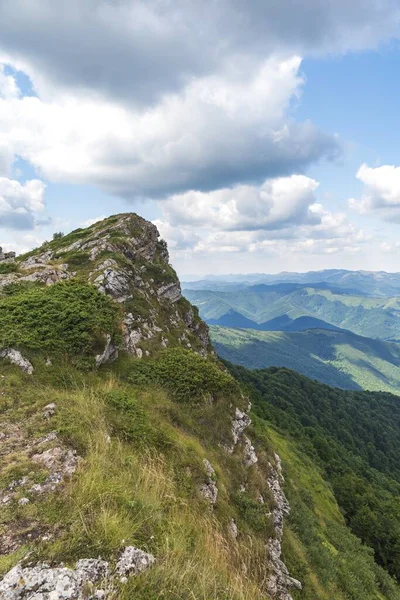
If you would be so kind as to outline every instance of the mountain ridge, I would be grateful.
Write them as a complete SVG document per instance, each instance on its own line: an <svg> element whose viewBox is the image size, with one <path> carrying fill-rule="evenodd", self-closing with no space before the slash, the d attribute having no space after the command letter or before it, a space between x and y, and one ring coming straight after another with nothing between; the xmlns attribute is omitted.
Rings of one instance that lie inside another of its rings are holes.
<svg viewBox="0 0 400 600"><path fill-rule="evenodd" d="M396 576L398 567L391 543L386 554L378 554L374 537L365 545L352 533L317 454L307 454L302 440L282 431L267 417L274 403L251 407L246 382L241 383L217 357L209 341L208 328L181 293L179 280L170 264L167 248L153 225L135 214L125 213L57 238L18 258L0 273L0 502L2 507L0 549L0 595L9 600L33 600L32 592L46 599L173 600L179 593L180 600L326 600L333 596L337 600L397 600L400 596L398 585L383 567ZM336 391L292 376L295 397L308 385L317 404ZM390 448L390 461L397 463L395 436L388 427L383 438ZM378 467L385 473L376 437L370 439ZM393 397L388 397L379 416L385 428ZM286 402L286 394L270 386L278 401ZM343 467L349 459L344 447L337 459ZM372 504L371 524L378 515L376 504ZM371 490L381 494L379 479ZM359 402L369 402L369 396L361 393ZM393 480L385 493L397 489ZM292 423L290 407L284 419Z"/></svg>

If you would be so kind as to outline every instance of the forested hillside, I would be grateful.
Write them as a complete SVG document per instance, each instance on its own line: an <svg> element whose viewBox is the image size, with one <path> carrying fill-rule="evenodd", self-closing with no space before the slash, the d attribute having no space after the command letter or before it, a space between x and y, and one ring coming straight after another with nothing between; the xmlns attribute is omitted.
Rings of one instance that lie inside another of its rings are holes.
<svg viewBox="0 0 400 600"><path fill-rule="evenodd" d="M376 560L398 579L400 572L400 410L398 398L389 394L341 391L309 380L287 369L269 369L249 371L241 367L227 364L230 371L245 387L254 403L254 411L260 419L273 425L285 438L290 440L317 463L322 470L324 479L330 483L337 501L351 530L374 550Z"/></svg>
<svg viewBox="0 0 400 600"><path fill-rule="evenodd" d="M374 391L386 391L400 395L400 344L360 337L350 332L319 329L311 329L301 332L257 331L249 329L238 329L210 326L210 335L218 354L224 359L251 369L275 366L293 369L306 376L330 385L347 389L362 389Z"/></svg>

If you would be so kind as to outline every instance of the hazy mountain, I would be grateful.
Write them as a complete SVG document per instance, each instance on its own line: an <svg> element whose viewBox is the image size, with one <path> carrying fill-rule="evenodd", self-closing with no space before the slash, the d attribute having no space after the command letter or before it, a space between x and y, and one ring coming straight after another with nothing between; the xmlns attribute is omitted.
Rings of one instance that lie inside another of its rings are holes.
<svg viewBox="0 0 400 600"><path fill-rule="evenodd" d="M305 273L285 272L274 274L257 274L235 275L208 276L199 281L182 282L183 288L190 290L232 290L259 284L292 283L307 284L316 284L323 283L357 295L365 295L375 297L387 297L400 295L400 273L389 273L381 271L350 271L342 269L327 269L329 270L313 271Z"/></svg>
<svg viewBox="0 0 400 600"><path fill-rule="evenodd" d="M395 341L400 340L400 297L378 298L359 296L338 290L293 284L261 284L234 291L186 290L185 294L189 301L198 306L202 318L208 322L212 319L214 323L232 310L260 325L284 315L293 321L300 317L312 317L332 326L351 331L362 336Z"/></svg>

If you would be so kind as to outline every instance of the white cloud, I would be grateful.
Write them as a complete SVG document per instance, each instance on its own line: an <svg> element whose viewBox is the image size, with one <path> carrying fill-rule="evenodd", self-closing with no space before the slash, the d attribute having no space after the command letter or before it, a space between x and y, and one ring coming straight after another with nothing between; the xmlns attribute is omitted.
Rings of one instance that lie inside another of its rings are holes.
<svg viewBox="0 0 400 600"><path fill-rule="evenodd" d="M385 165L374 168L369 167L364 163L358 171L356 176L364 185L364 190L360 199L349 198L349 207L360 214L369 214L374 213L386 220L394 222L400 222L400 168L393 165Z"/></svg>
<svg viewBox="0 0 400 600"><path fill-rule="evenodd" d="M314 179L301 175L292 176L267 180L260 186L241 185L208 192L190 191L183 194L173 195L164 202L162 206L165 215L173 226L187 225L204 226L226 230L248 230L265 229L276 230L292 225L301 225L305 223L316 223L322 221L317 211L311 209L316 201L314 193L319 184Z"/></svg>
<svg viewBox="0 0 400 600"><path fill-rule="evenodd" d="M261 186L241 186L204 193L195 191L173 196L159 204L165 218L154 221L170 245L172 257L178 261L183 258L204 256L215 257L216 263L224 253L279 256L305 255L352 254L359 252L365 242L370 241L370 237L349 222L345 213L329 211L316 201L315 192L319 184L314 179L301 175L266 180Z"/></svg>
<svg viewBox="0 0 400 600"><path fill-rule="evenodd" d="M240 182L253 181L304 169L308 164L321 158L333 158L340 152L336 138L318 131L310 122L300 123L288 120L285 113L292 97L299 94L303 81L298 72L301 60L297 57L283 60L273 56L246 73L234 69L227 73L190 81L181 93L165 96L158 104L143 111L96 98L79 98L67 95L46 103L37 97L0 99L0 136L9 152L30 162L45 177L53 181L97 185L109 192L129 199L141 197L162 197L168 194L189 189L211 190Z"/></svg>
<svg viewBox="0 0 400 600"><path fill-rule="evenodd" d="M18 182L4 177L0 177L0 227L6 227L18 229L32 229L35 225L36 215L45 209L44 196L45 186L43 182L38 180L33 180L27 181L24 185Z"/></svg>

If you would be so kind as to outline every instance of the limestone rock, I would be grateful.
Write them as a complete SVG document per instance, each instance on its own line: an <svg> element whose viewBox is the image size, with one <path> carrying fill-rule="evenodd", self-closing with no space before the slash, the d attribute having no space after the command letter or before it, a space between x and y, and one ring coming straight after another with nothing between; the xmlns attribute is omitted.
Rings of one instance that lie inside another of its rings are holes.
<svg viewBox="0 0 400 600"><path fill-rule="evenodd" d="M250 440L247 436L244 436L243 464L247 467L249 467L257 463L258 459L254 448Z"/></svg>
<svg viewBox="0 0 400 600"><path fill-rule="evenodd" d="M235 416L232 423L232 432L233 442L235 446L241 437L245 429L251 424L251 420L249 416L246 412L242 412L238 407L235 411Z"/></svg>
<svg viewBox="0 0 400 600"><path fill-rule="evenodd" d="M218 496L218 489L215 480L216 476L215 471L208 460L204 458L203 462L207 475L207 481L199 487L199 491L202 497L209 502L212 507L216 504Z"/></svg>
<svg viewBox="0 0 400 600"><path fill-rule="evenodd" d="M32 375L34 370L32 365L19 351L12 348L6 348L0 351L0 358L8 359L12 363L19 367L25 372L30 375Z"/></svg>
<svg viewBox="0 0 400 600"><path fill-rule="evenodd" d="M16 566L8 572L0 583L0 599L5 600L83 600L89 597L86 589L108 575L108 563L99 559L84 559L77 562L75 569L63 567L51 568L45 563L30 567Z"/></svg>
<svg viewBox="0 0 400 600"><path fill-rule="evenodd" d="M102 354L96 356L96 366L98 367L105 363L110 362L118 358L118 348L113 344L111 336L108 334L106 338L106 345L104 350Z"/></svg>
<svg viewBox="0 0 400 600"><path fill-rule="evenodd" d="M151 554L144 552L144 551L133 546L126 547L117 563L116 568L117 574L123 577L131 574L136 575L149 568L155 563L155 557Z"/></svg>

